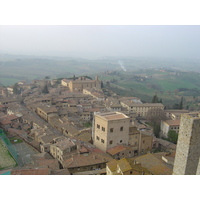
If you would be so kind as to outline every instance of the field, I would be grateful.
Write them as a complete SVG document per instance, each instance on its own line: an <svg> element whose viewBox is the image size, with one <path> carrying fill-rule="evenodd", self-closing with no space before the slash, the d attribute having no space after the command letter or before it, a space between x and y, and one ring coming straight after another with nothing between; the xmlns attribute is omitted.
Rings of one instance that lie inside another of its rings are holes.
<svg viewBox="0 0 200 200"><path fill-rule="evenodd" d="M133 71L137 74L147 74L154 76L154 72L150 69L171 68L181 70L188 70L200 72L200 60L186 60L153 58L133 57L126 58L116 57L106 57L94 60L70 57L37 56L14 55L8 54L0 54L0 85L6 85L4 86L12 85L17 82L22 80L31 81L34 79L42 79L49 75L51 79L56 78L66 78L73 77L73 75L79 76L82 75L88 75L90 76L100 72L111 71L115 70L123 72L122 68L119 63L119 60L127 70L126 74ZM159 75L167 75L167 72L161 72L157 71L156 73L159 77ZM170 89L174 86L166 85L166 89ZM165 86L165 82L162 83L161 85Z"/></svg>
<svg viewBox="0 0 200 200"><path fill-rule="evenodd" d="M1 139L0 141L0 170L4 169L5 168L14 167L16 164L15 160L13 158L2 141Z"/></svg>
<svg viewBox="0 0 200 200"><path fill-rule="evenodd" d="M109 62L102 60L89 60L78 58L70 58L48 57L23 56L9 55L0 55L0 85L8 86L20 81L25 80L30 82L35 79L42 79L48 76L52 79L55 78L66 78L73 77L73 75L79 76L82 75L89 75L92 73L94 73L107 70L117 66L118 68L118 63L113 64Z"/></svg>
<svg viewBox="0 0 200 200"><path fill-rule="evenodd" d="M107 73L99 73L99 78L104 81L104 85L110 89L114 92L122 96L135 96L140 98L144 102L151 102L152 98L155 94L160 98L165 105L170 106L180 101L181 97L184 97L185 107L190 106L194 109L198 108L198 103L200 103L200 73L194 72L188 72L177 70L173 70L143 69L132 71L114 71Z"/></svg>
<svg viewBox="0 0 200 200"><path fill-rule="evenodd" d="M96 60L90 60L79 58L38 56L31 56L0 54L0 86L7 86L12 85L17 82L23 80L30 82L35 79L43 79L48 75L50 79L59 78L69 78L74 76L83 76L87 75L93 78L98 75L100 80L103 80L105 86L114 92L122 96L135 96L140 98L144 102L151 102L152 98L155 94L161 99L164 105L171 105L180 101L181 97L184 97L184 101L186 102L185 107L189 106L194 110L199 107L200 99L200 60L189 60L142 58L127 58L107 57ZM122 63L127 72L123 70L119 63Z"/></svg>

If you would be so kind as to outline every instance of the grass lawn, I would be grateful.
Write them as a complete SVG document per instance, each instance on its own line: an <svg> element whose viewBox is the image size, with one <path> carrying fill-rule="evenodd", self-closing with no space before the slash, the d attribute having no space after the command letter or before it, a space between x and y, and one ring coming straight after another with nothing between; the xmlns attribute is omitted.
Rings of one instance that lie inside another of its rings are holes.
<svg viewBox="0 0 200 200"><path fill-rule="evenodd" d="M17 165L17 164L14 159L11 155L10 153L4 144L2 140L0 140L0 170L5 169L3 168L13 167Z"/></svg>
<svg viewBox="0 0 200 200"><path fill-rule="evenodd" d="M19 138L15 137L11 137L13 138L9 138L10 142L14 144L21 143L23 142L23 140Z"/></svg>
<svg viewBox="0 0 200 200"><path fill-rule="evenodd" d="M90 122L85 123L82 125L85 125L83 126L87 128L92 127L92 123Z"/></svg>

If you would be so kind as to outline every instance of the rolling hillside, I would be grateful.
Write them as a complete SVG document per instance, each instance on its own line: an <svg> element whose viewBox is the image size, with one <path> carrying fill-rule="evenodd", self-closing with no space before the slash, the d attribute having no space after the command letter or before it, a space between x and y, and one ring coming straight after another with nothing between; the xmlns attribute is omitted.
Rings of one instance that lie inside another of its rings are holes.
<svg viewBox="0 0 200 200"><path fill-rule="evenodd" d="M129 72L116 71L105 73L99 74L100 79L104 81L104 85L108 87L113 91L120 95L129 96L136 96L140 97L143 101L150 102L156 93L162 99L164 103L169 105L176 102L180 100L183 95L185 101L190 102L194 102L194 98L197 103L200 97L200 73L165 70L147 69L149 70L127 71Z"/></svg>

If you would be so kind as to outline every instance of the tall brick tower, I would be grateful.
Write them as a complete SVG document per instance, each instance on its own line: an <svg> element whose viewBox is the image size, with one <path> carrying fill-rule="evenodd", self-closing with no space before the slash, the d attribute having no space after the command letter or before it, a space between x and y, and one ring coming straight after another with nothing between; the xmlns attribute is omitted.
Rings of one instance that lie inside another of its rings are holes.
<svg viewBox="0 0 200 200"><path fill-rule="evenodd" d="M174 161L173 175L195 175L200 173L200 166L199 162L200 154L200 117L199 113L192 113L190 114L184 114L181 116L180 127L176 152L175 163Z"/></svg>

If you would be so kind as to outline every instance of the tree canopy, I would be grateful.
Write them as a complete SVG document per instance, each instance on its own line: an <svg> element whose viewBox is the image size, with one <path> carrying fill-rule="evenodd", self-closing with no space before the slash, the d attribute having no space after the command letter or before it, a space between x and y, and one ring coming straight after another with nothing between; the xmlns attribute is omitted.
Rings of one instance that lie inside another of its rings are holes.
<svg viewBox="0 0 200 200"><path fill-rule="evenodd" d="M160 120L165 120L166 118L165 112L161 109L159 108L151 108L153 109L149 109L146 116L147 120L155 124L158 124L162 121Z"/></svg>
<svg viewBox="0 0 200 200"><path fill-rule="evenodd" d="M16 83L13 87L13 93L16 94L20 94L20 89L18 84Z"/></svg>
<svg viewBox="0 0 200 200"><path fill-rule="evenodd" d="M173 143L177 144L178 137L178 133L177 133L173 130L169 130L168 135L168 140Z"/></svg>
<svg viewBox="0 0 200 200"><path fill-rule="evenodd" d="M46 94L50 92L49 91L47 85L45 85L42 91L42 93Z"/></svg>
<svg viewBox="0 0 200 200"><path fill-rule="evenodd" d="M152 103L162 103L162 99L159 100L158 96L156 95L154 95L152 99Z"/></svg>

